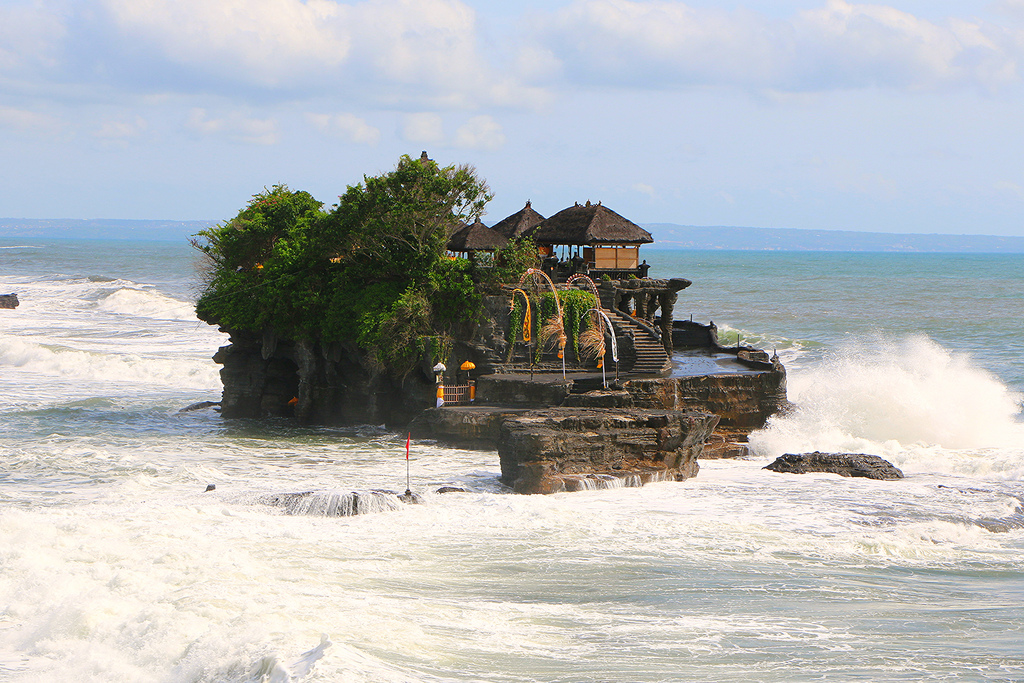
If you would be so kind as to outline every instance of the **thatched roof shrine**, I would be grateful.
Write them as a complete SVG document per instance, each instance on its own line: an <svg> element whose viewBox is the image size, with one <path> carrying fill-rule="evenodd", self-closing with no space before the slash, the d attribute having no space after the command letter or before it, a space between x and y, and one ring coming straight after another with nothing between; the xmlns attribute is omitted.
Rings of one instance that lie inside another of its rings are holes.
<svg viewBox="0 0 1024 683"><path fill-rule="evenodd" d="M577 205L565 209L541 222L528 234L540 245L567 245L590 246L601 244L629 244L636 245L654 242L650 233L617 213L600 204L589 203L585 205Z"/></svg>
<svg viewBox="0 0 1024 683"><path fill-rule="evenodd" d="M513 239L533 228L545 219L542 215L532 209L531 202L527 201L524 208L495 224L491 229L503 235L509 239Z"/></svg>
<svg viewBox="0 0 1024 683"><path fill-rule="evenodd" d="M449 251L457 253L477 251L494 251L505 246L508 241L507 237L484 225L479 219L472 224L465 226L455 232L449 240L447 247Z"/></svg>

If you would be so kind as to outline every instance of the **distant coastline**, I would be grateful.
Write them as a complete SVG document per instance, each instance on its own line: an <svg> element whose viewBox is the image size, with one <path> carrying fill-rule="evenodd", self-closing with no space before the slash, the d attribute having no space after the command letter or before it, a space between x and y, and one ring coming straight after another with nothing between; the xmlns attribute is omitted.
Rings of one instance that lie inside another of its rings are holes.
<svg viewBox="0 0 1024 683"><path fill-rule="evenodd" d="M216 223L216 221L131 220L127 219L34 219L0 218L0 239L22 238L51 239L79 239L164 241L180 242L199 231Z"/></svg>
<svg viewBox="0 0 1024 683"><path fill-rule="evenodd" d="M838 230L820 230L777 228L760 228L721 226L688 226L666 223L642 224L651 233L656 242L646 249L785 251L887 252L920 253L1024 253L1024 237L984 235L917 234L880 233Z"/></svg>
<svg viewBox="0 0 1024 683"><path fill-rule="evenodd" d="M825 251L931 253L1024 253L1024 237L1015 236L881 233L840 230L817 230L782 228L762 228L727 226L690 226L667 223L641 224L652 234L656 242L645 249L776 251ZM218 221L131 220L127 219L34 219L0 218L0 239L94 239L164 241L179 242Z"/></svg>

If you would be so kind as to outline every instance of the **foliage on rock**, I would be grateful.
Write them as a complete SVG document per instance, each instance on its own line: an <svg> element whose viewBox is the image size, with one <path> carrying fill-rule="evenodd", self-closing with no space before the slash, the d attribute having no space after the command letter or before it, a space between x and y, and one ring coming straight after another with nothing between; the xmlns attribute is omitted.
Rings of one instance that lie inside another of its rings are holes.
<svg viewBox="0 0 1024 683"><path fill-rule="evenodd" d="M591 318L588 311L597 306L597 300L591 292L575 289L559 290L559 299L562 309L562 321L560 326L567 338L567 347L572 348L577 362L583 358L580 346L581 335L591 326ZM550 324L558 308L552 292L544 291L534 295L529 295L531 316L536 318L531 323L531 329L536 328L537 342L535 360L539 361L547 343L554 338L551 334L545 335L541 333ZM526 308L522 295L513 298L509 316L509 324L507 341L509 345L509 359L511 359L516 341L523 339L521 332L524 328Z"/></svg>
<svg viewBox="0 0 1024 683"><path fill-rule="evenodd" d="M326 342L355 341L379 367L401 377L413 367L422 354L475 325L481 312L481 295L472 263L445 257L445 245L458 225L478 218L491 195L487 184L468 166L440 167L432 161L402 156L394 170L349 187L329 212L311 195L279 185L254 196L234 219L196 234L191 243L208 257L210 266L204 291L197 302L197 313L204 321L230 328L257 331L270 328L282 336Z"/></svg>

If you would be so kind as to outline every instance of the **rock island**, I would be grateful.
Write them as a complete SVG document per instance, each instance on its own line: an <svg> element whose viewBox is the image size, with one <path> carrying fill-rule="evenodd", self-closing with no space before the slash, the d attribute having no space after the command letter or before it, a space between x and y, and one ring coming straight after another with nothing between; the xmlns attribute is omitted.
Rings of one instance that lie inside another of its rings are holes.
<svg viewBox="0 0 1024 683"><path fill-rule="evenodd" d="M285 417L312 424L384 424L422 438L498 450L503 482L519 493L545 493L689 478L698 472L698 458L743 455L747 435L786 405L786 372L777 357L747 346L722 347L714 324L673 319L674 304L691 282L681 277L651 279L640 249L654 240L647 231L598 202L575 203L545 219L527 201L523 209L488 228L480 219L491 190L470 166L439 166L424 153L418 159L402 157L394 170L350 186L329 211L307 193L276 186L257 195L234 219L196 234L192 244L208 258L205 289L197 303L198 317L227 331L231 342L216 353L224 386L221 407L224 418Z"/></svg>

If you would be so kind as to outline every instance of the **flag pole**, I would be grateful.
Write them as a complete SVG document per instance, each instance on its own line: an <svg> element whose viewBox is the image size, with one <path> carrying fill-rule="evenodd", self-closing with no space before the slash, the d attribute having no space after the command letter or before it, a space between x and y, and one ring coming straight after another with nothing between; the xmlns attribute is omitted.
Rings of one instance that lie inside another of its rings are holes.
<svg viewBox="0 0 1024 683"><path fill-rule="evenodd" d="M409 432L407 436L406 452L407 470L407 486L406 495L411 495L410 474L410 454L411 432Z"/></svg>

